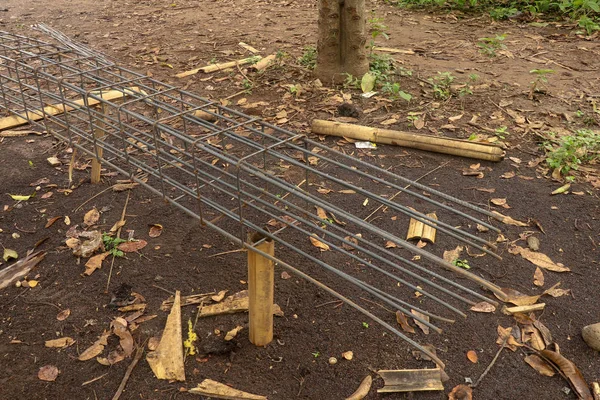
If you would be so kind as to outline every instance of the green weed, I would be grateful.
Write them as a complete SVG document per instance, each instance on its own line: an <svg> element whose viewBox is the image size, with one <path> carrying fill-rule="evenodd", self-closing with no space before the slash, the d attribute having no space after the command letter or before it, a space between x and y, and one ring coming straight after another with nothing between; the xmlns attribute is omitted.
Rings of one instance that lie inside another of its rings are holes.
<svg viewBox="0 0 600 400"><path fill-rule="evenodd" d="M317 55L317 49L313 46L304 46L304 52L302 56L298 58L298 63L302 66L312 70L316 67Z"/></svg>
<svg viewBox="0 0 600 400"><path fill-rule="evenodd" d="M529 99L533 99L536 92L541 92L548 82L547 76L554 73L555 71L551 69L534 69L529 72L535 76L535 80L531 82L529 95Z"/></svg>
<svg viewBox="0 0 600 400"><path fill-rule="evenodd" d="M436 76L429 78L428 81L432 86L435 99L446 100L452 97L451 84L454 82L455 78L450 72L438 72Z"/></svg>
<svg viewBox="0 0 600 400"><path fill-rule="evenodd" d="M506 49L506 45L502 44L506 37L506 33L501 35L497 35L494 37L487 37L479 38L478 47L480 48L480 52L485 55L489 57L496 57L496 53L498 50L502 50Z"/></svg>
<svg viewBox="0 0 600 400"><path fill-rule="evenodd" d="M572 171L578 169L580 165L596 160L600 159L600 134L587 129L579 129L574 134L549 140L543 143L543 147L546 152L546 161L549 167L553 169L558 169L563 175L567 175Z"/></svg>
<svg viewBox="0 0 600 400"><path fill-rule="evenodd" d="M117 237L113 237L108 234L104 233L102 237L105 249L110 254L116 257L124 257L124 252L118 249L118 245L127 241Z"/></svg>

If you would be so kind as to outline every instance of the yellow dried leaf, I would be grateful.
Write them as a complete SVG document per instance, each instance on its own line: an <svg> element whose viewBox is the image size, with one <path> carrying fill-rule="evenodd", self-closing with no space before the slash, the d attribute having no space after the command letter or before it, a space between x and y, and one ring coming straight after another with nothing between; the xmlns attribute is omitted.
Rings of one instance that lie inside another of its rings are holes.
<svg viewBox="0 0 600 400"><path fill-rule="evenodd" d="M75 343L75 340L70 337L64 337L56 339L50 340L45 341L45 347L54 348L64 348L70 346Z"/></svg>
<svg viewBox="0 0 600 400"><path fill-rule="evenodd" d="M471 307L470 310L472 311L486 313L491 313L495 311L496 307L493 305L487 302L483 301L483 302L478 303Z"/></svg>
<svg viewBox="0 0 600 400"><path fill-rule="evenodd" d="M326 251L330 250L330 249L329 245L326 244L317 239L315 236L310 236L309 238L311 242L314 246L318 248L322 251Z"/></svg>
<svg viewBox="0 0 600 400"><path fill-rule="evenodd" d="M534 273L534 279L533 281L534 285L538 286L540 287L544 285L544 276L542 270L538 267L536 267L536 269Z"/></svg>
<svg viewBox="0 0 600 400"><path fill-rule="evenodd" d="M498 220L505 224L510 225L523 227L528 226L528 224L514 219L508 216L506 216L498 212L494 211L491 212L495 215L496 215Z"/></svg>
<svg viewBox="0 0 600 400"><path fill-rule="evenodd" d="M514 254L519 254L525 259L529 261L535 265L539 267L550 271L559 272L567 272L571 270L566 267L559 265L555 263L546 255L542 253L535 252L527 248L523 248L519 246L514 246L514 248L510 250Z"/></svg>
<svg viewBox="0 0 600 400"><path fill-rule="evenodd" d="M87 212L84 217L84 223L86 226L90 226L95 224L99 221L100 215L99 211L95 208L93 208L93 209Z"/></svg>
<svg viewBox="0 0 600 400"><path fill-rule="evenodd" d="M532 354L525 357L524 361L539 373L542 375L551 377L555 375L554 369L545 361L540 357L534 354Z"/></svg>
<svg viewBox="0 0 600 400"><path fill-rule="evenodd" d="M473 363L477 363L478 361L478 357L477 353L473 350L469 350L466 355L468 360L472 362Z"/></svg>
<svg viewBox="0 0 600 400"><path fill-rule="evenodd" d="M444 251L443 255L443 259L448 262L451 263L460 257L460 255L464 248L463 246L457 246L455 249L451 250Z"/></svg>

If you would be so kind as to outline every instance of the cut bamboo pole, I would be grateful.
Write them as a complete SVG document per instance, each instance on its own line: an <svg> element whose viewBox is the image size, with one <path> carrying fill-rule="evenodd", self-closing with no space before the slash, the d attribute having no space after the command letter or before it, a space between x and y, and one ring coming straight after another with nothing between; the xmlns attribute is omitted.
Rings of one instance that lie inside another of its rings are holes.
<svg viewBox="0 0 600 400"><path fill-rule="evenodd" d="M194 110L193 116L204 120L210 122L215 122L217 121L217 117L214 115L204 111L200 110L196 110L195 112Z"/></svg>
<svg viewBox="0 0 600 400"><path fill-rule="evenodd" d="M265 69L271 65L276 58L276 54L272 54L262 59L251 67L253 69L257 71L261 71Z"/></svg>
<svg viewBox="0 0 600 400"><path fill-rule="evenodd" d="M491 144L477 143L466 140L437 137L415 134L406 132L374 128L363 126L337 122L321 120L313 120L312 125L312 132L316 134L331 135L341 137L347 137L363 141L367 141L384 144L389 144L429 151L434 152L497 162L503 159L505 152L499 147Z"/></svg>
<svg viewBox="0 0 600 400"><path fill-rule="evenodd" d="M506 306L505 311L511 314L522 313L526 313L530 312L543 310L545 307L545 303L537 303L539 304L527 305L523 306L507 307Z"/></svg>
<svg viewBox="0 0 600 400"><path fill-rule="evenodd" d="M406 50L393 48L379 47L375 47L374 50L376 51L393 53L397 53L409 55L414 55L415 53L415 51L411 50Z"/></svg>
<svg viewBox="0 0 600 400"><path fill-rule="evenodd" d="M237 65L242 65L252 63L262 59L259 55L250 57L235 61L217 64L213 64L206 66L183 72L175 75L177 78L181 78L196 74L199 72L209 73L233 67Z"/></svg>
<svg viewBox="0 0 600 400"><path fill-rule="evenodd" d="M29 120L34 121L38 121L42 119L46 116L55 116L75 109L75 107L70 106L66 106L62 104L47 105L43 110L30 111L25 114L9 116L0 119L0 131L11 128L27 124ZM128 94L118 90L110 90L101 94L102 99L109 101L121 98ZM87 101L88 106L93 106L99 104L101 101L91 98L90 97ZM79 99L72 102L79 106L85 106L85 102L84 99ZM133 87L128 89L134 92L138 92L139 88Z"/></svg>
<svg viewBox="0 0 600 400"><path fill-rule="evenodd" d="M592 384L592 388L594 399L595 400L600 400L600 386L598 382L593 382Z"/></svg>
<svg viewBox="0 0 600 400"><path fill-rule="evenodd" d="M92 158L91 167L91 183L96 184L101 182L101 161L103 154L103 150L102 146L98 145L96 142L103 140L105 136L104 125L104 121L102 117L96 119L96 123L93 134L95 140L95 151L96 157ZM106 112L106 108L102 105L100 105L103 116Z"/></svg>
<svg viewBox="0 0 600 400"><path fill-rule="evenodd" d="M254 54L259 53L259 50L243 42L239 42L238 45Z"/></svg>
<svg viewBox="0 0 600 400"><path fill-rule="evenodd" d="M436 231L435 227L424 224L423 225L423 229L421 239L428 242L433 243L431 244L435 243L436 234L437 230ZM437 220L437 216L435 212L434 212L426 214L427 216L428 217Z"/></svg>
<svg viewBox="0 0 600 400"><path fill-rule="evenodd" d="M273 261L255 252L250 248L248 252L248 284L249 306L249 334L250 342L257 346L265 346L273 340L273 311L274 289L274 266ZM272 256L274 255L274 243L270 238L259 242L263 238L255 235L252 239L252 244L260 242L253 247Z"/></svg>

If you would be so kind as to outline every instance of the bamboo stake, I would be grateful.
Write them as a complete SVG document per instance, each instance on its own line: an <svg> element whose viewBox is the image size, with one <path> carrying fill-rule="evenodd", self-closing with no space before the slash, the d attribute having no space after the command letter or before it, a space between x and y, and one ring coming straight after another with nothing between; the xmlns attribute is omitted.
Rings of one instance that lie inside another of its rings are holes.
<svg viewBox="0 0 600 400"><path fill-rule="evenodd" d="M250 342L257 346L265 346L271 342L273 338L273 310L274 288L274 263L269 259L262 256L255 252L250 248L248 252L248 284L249 306L249 332ZM272 256L274 255L274 243L271 239L266 239L256 245L255 248ZM251 239L251 243L255 243L263 238L255 236Z"/></svg>
<svg viewBox="0 0 600 400"><path fill-rule="evenodd" d="M276 59L276 54L272 54L264 58L255 64L251 68L257 71L260 71L265 69L272 64L275 59Z"/></svg>
<svg viewBox="0 0 600 400"><path fill-rule="evenodd" d="M427 241L431 243L435 243L436 234L437 230L432 226L427 225L423 224L422 240ZM437 216L435 212L434 212L426 214L426 216L431 218L437 220Z"/></svg>
<svg viewBox="0 0 600 400"><path fill-rule="evenodd" d="M406 240L419 239L421 238L423 234L424 224L421 222L415 219L411 218L409 222L409 226L407 235Z"/></svg>
<svg viewBox="0 0 600 400"><path fill-rule="evenodd" d="M331 135L341 137L347 137L363 141L367 141L384 144L389 144L446 154L491 161L501 161L506 153L499 147L491 144L477 143L466 140L437 137L415 134L406 132L374 128L363 126L323 120L313 120L312 125L312 132L316 134Z"/></svg>
<svg viewBox="0 0 600 400"><path fill-rule="evenodd" d="M178 78L181 78L196 74L199 72L209 73L229 68L254 62L261 59L259 55L250 57L235 61L217 64L213 64L203 67L198 68L180 73L174 76Z"/></svg>
<svg viewBox="0 0 600 400"><path fill-rule="evenodd" d="M75 107L63 105L64 104L56 104L47 106L42 110L29 111L25 114L11 116L0 119L0 131L3 130L27 124L29 120L34 121L38 121L44 118L45 115L52 116L58 115L75 109ZM111 90L100 94L103 100L109 101L124 97L124 96L128 94L118 90ZM93 106L99 104L99 100L90 97L87 101L88 106ZM85 106L85 102L84 99L79 99L72 102L79 106ZM140 89L137 88L128 88L136 93Z"/></svg>

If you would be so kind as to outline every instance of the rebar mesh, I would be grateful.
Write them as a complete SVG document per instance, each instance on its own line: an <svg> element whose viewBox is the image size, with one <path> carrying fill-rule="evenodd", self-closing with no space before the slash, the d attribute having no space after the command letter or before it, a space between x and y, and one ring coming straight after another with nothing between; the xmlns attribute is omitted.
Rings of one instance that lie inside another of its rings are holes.
<svg viewBox="0 0 600 400"><path fill-rule="evenodd" d="M479 301L495 302L471 288L458 284L448 269L500 295L500 288L466 271L461 271L438 257L359 217L367 200L371 206L383 205L408 219L413 218L435 228L442 234L494 256L495 245L473 233L456 228L443 220L452 217L500 232L496 227L471 215L495 217L492 213L333 149L302 134L287 131L225 106L118 66L94 54L0 31L0 109L19 123L30 123L41 127L60 140L132 179L239 245L255 251L247 240L248 235L257 233L277 242L277 258L261 253L336 296L384 326L443 365L439 359L395 328L356 303L362 291L388 306L406 313L416 310L437 321L453 321L450 317L438 316L404 300L416 290L453 313L465 316L456 302L472 305ZM305 263L320 267L335 278L351 282L359 291L341 294L309 275ZM441 215L438 221L405 205L411 198ZM302 257L303 265L292 265L285 261L290 251ZM357 278L356 265L372 270L371 279ZM308 241L311 237L332 251L322 253ZM437 324L415 315L421 323L439 332ZM403 192L402 202L390 200L393 192ZM397 245L397 249L386 249L387 240Z"/></svg>

